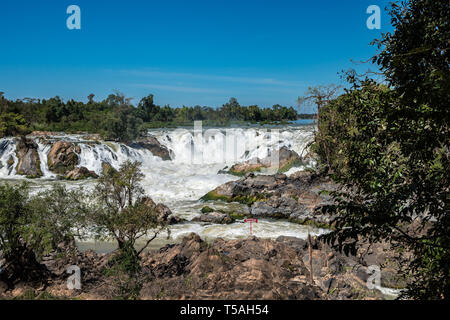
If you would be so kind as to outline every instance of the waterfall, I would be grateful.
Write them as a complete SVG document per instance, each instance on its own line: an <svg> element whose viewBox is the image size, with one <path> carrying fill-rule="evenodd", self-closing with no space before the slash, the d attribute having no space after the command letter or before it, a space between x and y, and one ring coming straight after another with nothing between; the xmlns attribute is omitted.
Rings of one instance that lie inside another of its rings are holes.
<svg viewBox="0 0 450 320"><path fill-rule="evenodd" d="M46 144L38 137L33 138L37 144L43 178L51 179L57 176L48 169L47 157L53 141L62 140L72 142L80 147L79 162L78 167L82 166L98 174L102 173L102 163L107 163L117 169L126 160L137 161L141 162L146 171L161 174L166 174L172 170L179 171L181 175L186 170L185 174L190 177L190 170L201 176L215 174L226 165L230 165L256 157L263 158L269 155L271 149L284 146L301 154L308 143L312 138L312 131L309 127L285 127L278 131L261 128L253 128L209 129L198 132L185 129L158 129L149 131L161 144L170 150L172 160L164 161L145 149L136 149L120 143L110 142L96 142L83 140L81 135L70 135L54 137L48 137ZM16 154L16 138L2 138L0 142L0 178L23 178L16 174L15 168L18 162Z"/></svg>
<svg viewBox="0 0 450 320"><path fill-rule="evenodd" d="M64 184L69 188L81 188L88 190L95 185L96 180L70 181L58 180L58 176L49 170L47 158L54 142L62 140L72 143L77 146L76 150L79 161L78 166L82 166L99 174L103 173L102 163L107 163L117 170L124 161L141 161L144 177L141 183L144 190L156 203L163 203L169 207L174 214L189 221L197 215L205 204L199 200L203 195L224 183L238 179L238 177L226 174L218 174L224 167L256 157L265 158L271 150L284 146L300 155L307 153L305 148L313 138L312 126L285 126L277 131L258 127L250 128L230 128L204 129L200 131L173 129L153 129L147 133L156 138L160 144L170 150L171 160L165 161L143 148L134 148L121 143L100 141L92 141L84 139L83 135L66 135L47 137L32 137L36 143L43 177L32 180L32 192L37 192L49 188L57 181ZM239 238L247 235L248 227L242 224L201 226L195 222L173 226L172 233L175 238L194 231L206 238L212 238L218 235L227 238ZM16 151L17 142L15 138L2 138L0 142L0 179L27 179L23 176L17 175L15 168L18 162ZM266 237L276 237L280 235L303 235L310 231L304 227L284 221L260 221L254 231ZM223 206L224 210L240 210L242 205L234 203L227 204L215 203L214 207ZM291 170L301 170L301 168L293 168L285 174L292 174Z"/></svg>
<svg viewBox="0 0 450 320"><path fill-rule="evenodd" d="M11 177L19 178L16 174L16 167L18 160L15 152L16 148L15 140L12 138L4 138L0 140L0 178ZM12 164L9 163L11 159L14 160Z"/></svg>
<svg viewBox="0 0 450 320"><path fill-rule="evenodd" d="M78 167L84 167L98 174L102 173L102 164L107 163L117 170L125 160L138 161L143 164L143 170L146 175L146 181L150 188L155 190L156 194L160 194L163 188L174 197L187 192L193 196L228 179L216 174L227 165L248 160L255 157L263 158L269 155L270 150L284 146L301 154L312 138L312 129L307 126L288 127L277 130L269 130L262 128L226 128L210 129L198 131L183 129L160 129L150 130L149 134L155 137L161 144L169 149L172 160L165 161L143 148L132 148L122 143L89 141L83 140L83 135L69 135L54 137L46 137L46 141L38 137L33 138L38 146L37 150L40 160L41 170L45 179L56 179L56 175L48 169L47 157L54 142L60 140L71 142L80 148ZM0 178L18 179L23 177L16 174L15 168L18 162L16 154L16 138L2 138L0 142ZM188 189L185 184L192 184Z"/></svg>

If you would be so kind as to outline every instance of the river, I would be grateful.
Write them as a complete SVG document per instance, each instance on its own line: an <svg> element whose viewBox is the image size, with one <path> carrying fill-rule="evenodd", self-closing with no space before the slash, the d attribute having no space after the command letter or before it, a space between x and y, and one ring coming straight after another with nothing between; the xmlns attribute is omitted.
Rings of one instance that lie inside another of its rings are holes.
<svg viewBox="0 0 450 320"><path fill-rule="evenodd" d="M81 149L79 165L100 174L102 170L102 162L106 162L117 168L126 160L140 161L145 178L142 183L146 193L157 203L163 203L169 207L174 214L189 222L171 226L171 234L169 240L165 235L161 235L152 242L151 248L156 249L166 244L180 241L183 236L191 232L196 232L204 239L209 241L219 237L226 239L248 238L250 231L249 225L240 221L227 225L203 224L189 221L199 214L205 203L199 200L203 195L220 185L239 178L233 175L217 173L225 167L256 157L262 158L268 155L272 149L284 146L295 151L300 155L305 154L307 145L313 138L313 128L312 124L296 123L282 126L255 126L220 128L203 128L155 129L148 132L170 150L171 160L165 161L144 149L135 149L119 143L111 142L95 143L83 140L83 135L62 135L53 139L71 141L77 144ZM322 234L325 230L279 220L261 219L253 225L253 235L263 238L276 238L283 235L306 238L309 231L313 235ZM47 169L47 155L51 146L41 142L38 137L34 139L38 144L41 170L45 176L38 179L29 180L34 192L48 188L55 183L62 183L71 188L81 187L87 191L94 186L96 180L88 180L72 182L57 180L57 176ZM16 174L15 169L18 160L15 154L15 141L11 139L0 139L0 180L16 183L27 178ZM91 248L99 252L111 251L114 247L113 243L89 241L78 243L81 249ZM207 205L215 208L238 211L243 207L239 204L216 201ZM288 175L305 168L297 167L287 171ZM8 168L7 163L12 158L15 163Z"/></svg>

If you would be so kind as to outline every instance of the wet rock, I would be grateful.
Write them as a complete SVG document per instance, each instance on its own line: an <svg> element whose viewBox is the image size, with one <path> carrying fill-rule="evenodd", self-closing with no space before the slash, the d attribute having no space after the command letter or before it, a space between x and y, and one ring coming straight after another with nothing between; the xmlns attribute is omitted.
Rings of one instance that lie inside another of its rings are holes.
<svg viewBox="0 0 450 320"><path fill-rule="evenodd" d="M10 156L8 159L7 163L6 164L8 172L8 174L11 174L12 170L13 172L14 166L15 161L13 157L14 156ZM3 166L0 161L0 168L4 167Z"/></svg>
<svg viewBox="0 0 450 320"><path fill-rule="evenodd" d="M303 164L303 162L301 158L296 152L285 147L281 147L278 153L279 159L279 168L278 172L285 172L292 168L292 167L299 166Z"/></svg>
<svg viewBox="0 0 450 320"><path fill-rule="evenodd" d="M72 143L64 141L56 141L52 146L49 152L48 157L48 166L51 171L55 173L65 175L74 169L79 163L79 158L78 154L81 152L80 148Z"/></svg>
<svg viewBox="0 0 450 320"><path fill-rule="evenodd" d="M103 137L99 134L90 134L82 136L82 139L86 140L99 141L103 140Z"/></svg>
<svg viewBox="0 0 450 320"><path fill-rule="evenodd" d="M305 274L307 270L302 261L293 249L286 245L272 240L255 238L227 241L220 239L208 244L203 241L194 233L183 239L181 244L167 246L154 254L150 254L144 262L146 270L157 270L155 277L152 281L145 284L141 292L142 298L147 299L164 296L171 299L323 299L323 291L317 286L308 283Z"/></svg>
<svg viewBox="0 0 450 320"><path fill-rule="evenodd" d="M255 158L245 162L236 164L232 166L229 170L224 172L239 176L243 176L251 172L260 172L262 168L267 168L267 167L259 158Z"/></svg>
<svg viewBox="0 0 450 320"><path fill-rule="evenodd" d="M65 178L68 180L80 180L90 178L98 178L98 175L93 171L91 171L84 167L77 167L68 173Z"/></svg>
<svg viewBox="0 0 450 320"><path fill-rule="evenodd" d="M318 227L329 228L334 217L328 214L324 209L326 205L331 204L331 199L329 196L319 193L323 190L335 190L339 187L330 181L329 178L317 176L313 173L307 172L300 172L292 175L288 177L284 174L266 175L256 175L249 173L244 177L237 181L232 181L218 187L201 198L206 201L211 200L221 200L229 202L234 201L249 205L251 215L259 217L286 219L296 223L316 225Z"/></svg>
<svg viewBox="0 0 450 320"><path fill-rule="evenodd" d="M229 224L235 221L228 214L214 211L212 212L206 213L192 219L192 221L199 222L203 222L217 224Z"/></svg>
<svg viewBox="0 0 450 320"><path fill-rule="evenodd" d="M142 257L143 287L139 294L140 299L291 299L295 300L316 299L383 299L381 291L367 289L364 273L358 274L358 267L365 268L358 264L359 256L341 258L340 253L333 250L326 244L319 244L319 239L313 239L313 283L310 279L308 248L304 240L291 237L279 237L276 241L252 237L247 239L225 240L219 238L210 243L203 241L196 233L191 233L178 244L169 244L156 251L147 252ZM117 279L106 275L110 262L118 253L98 254L91 250L80 252L73 241L69 243L61 243L56 250L43 257L42 263L50 272L46 292L59 297L68 297L80 299L112 299L117 288ZM67 268L72 265L80 266L82 278L82 290L67 290ZM330 269L330 263L338 258L344 264L343 271L334 275ZM1 296L8 299L21 294L27 289L25 284Z"/></svg>
<svg viewBox="0 0 450 320"><path fill-rule="evenodd" d="M171 160L170 153L167 147L163 146L156 138L152 136L148 136L148 137L138 139L133 143L130 144L130 147L139 149L140 148L149 150L154 156L158 156L164 160Z"/></svg>
<svg viewBox="0 0 450 320"><path fill-rule="evenodd" d="M303 164L301 157L294 151L290 150L286 147L282 147L278 150L272 150L272 154L265 158L261 159L257 158L253 158L249 160L242 163L238 163L234 165L228 170L225 169L221 170L221 173L227 173L239 176L244 176L252 172L260 172L264 170L274 170L280 173L285 172L294 167Z"/></svg>
<svg viewBox="0 0 450 320"><path fill-rule="evenodd" d="M102 168L102 172L103 174L107 174L111 171L116 171L110 163L106 162L102 162L101 166Z"/></svg>
<svg viewBox="0 0 450 320"><path fill-rule="evenodd" d="M171 210L165 205L160 203L161 204L157 204L148 196L141 199L142 203L151 208L154 209L157 215L160 222L166 223L170 225L180 223L185 221L184 219L174 216Z"/></svg>
<svg viewBox="0 0 450 320"><path fill-rule="evenodd" d="M170 209L165 205L160 203L155 206L155 210L158 215L158 216L161 221L168 221L170 216L172 215L172 213Z"/></svg>
<svg viewBox="0 0 450 320"><path fill-rule="evenodd" d="M17 174L26 176L30 178L35 178L43 176L40 166L40 160L38 152L38 146L32 139L22 138L17 142L16 153L18 159L18 163L16 169Z"/></svg>
<svg viewBox="0 0 450 320"><path fill-rule="evenodd" d="M156 203L149 197L145 197L142 199L142 203L149 207L153 208L156 207Z"/></svg>

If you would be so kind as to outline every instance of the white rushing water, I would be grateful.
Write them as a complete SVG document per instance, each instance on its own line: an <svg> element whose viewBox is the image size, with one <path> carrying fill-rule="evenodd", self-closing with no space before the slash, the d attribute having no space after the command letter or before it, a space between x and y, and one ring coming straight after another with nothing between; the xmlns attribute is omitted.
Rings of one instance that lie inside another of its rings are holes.
<svg viewBox="0 0 450 320"><path fill-rule="evenodd" d="M222 184L238 178L227 174L218 174L224 167L256 157L263 158L269 155L270 150L285 146L301 155L306 153L305 148L312 138L312 126L287 126L275 129L255 128L181 129L156 129L148 132L170 150L172 160L164 161L145 149L135 149L119 143L84 141L80 135L70 135L55 138L74 142L81 148L79 165L101 174L103 161L117 169L125 160L140 161L145 177L142 183L146 193L152 197L155 202L165 204L177 215L189 221L199 214L203 204L198 198ZM249 235L249 226L242 223L236 223L229 225L202 225L195 222L172 226L172 238L176 239L190 232L196 232L205 238L211 239L218 237L234 239ZM283 221L263 220L254 225L254 234L260 237L276 238L281 235L305 237L308 231L307 227ZM18 160L15 154L16 144L14 139L0 139L0 179L25 179L16 174L15 168ZM47 158L51 145L39 142L39 138L35 138L38 150L43 178L31 180L38 191L49 186L56 180L56 175L49 171L47 165ZM71 187L91 188L96 180L62 182ZM240 206L236 204L215 203L211 206L220 207ZM293 167L287 174L303 169ZM316 235L324 230L313 229ZM161 244L166 241L160 236ZM7 165L13 159L14 165Z"/></svg>

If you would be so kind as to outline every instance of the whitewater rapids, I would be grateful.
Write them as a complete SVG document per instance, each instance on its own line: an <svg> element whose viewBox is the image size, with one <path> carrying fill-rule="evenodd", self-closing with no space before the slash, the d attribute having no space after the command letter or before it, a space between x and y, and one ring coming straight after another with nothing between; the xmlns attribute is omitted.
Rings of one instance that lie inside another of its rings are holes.
<svg viewBox="0 0 450 320"><path fill-rule="evenodd" d="M126 160L142 162L142 170L145 175L142 183L146 193L157 203L163 203L169 207L174 214L189 221L200 214L200 210L205 204L198 199L219 185L239 178L226 174L218 174L224 167L256 157L262 158L267 157L271 149L285 146L301 155L307 153L307 146L313 136L313 127L309 125L291 125L269 129L262 127L233 128L171 129L160 129L150 130L149 133L170 150L171 160L165 161L144 149L135 149L123 144L111 142L92 143L92 141L85 141L81 135L63 135L52 139L75 142L81 149L79 166L101 174L103 161L117 169ZM153 242L152 247L156 248L178 240L190 232L195 232L205 239L210 240L219 237L227 239L235 239L249 236L249 226L239 221L229 225L207 225L191 222L171 226L171 238L166 240L164 234ZM282 235L306 238L308 232L317 235L326 231L283 221L261 219L258 223L253 225L253 234L259 237L274 238ZM0 139L0 180L18 181L26 178L16 174L15 168L18 161L15 151L15 142L13 138ZM39 138L35 138L43 174L42 178L31 180L32 188L37 191L51 186L56 180L56 175L49 171L47 165L47 156L51 146L41 142ZM61 181L70 188L81 187L87 190L94 186L96 180L84 180L75 182ZM239 211L241 205L234 203L213 202L207 205L220 209ZM92 247L99 251L108 251L113 244L101 243L84 243L82 247ZM291 169L287 174L304 169L300 167ZM15 165L8 165L12 158Z"/></svg>

